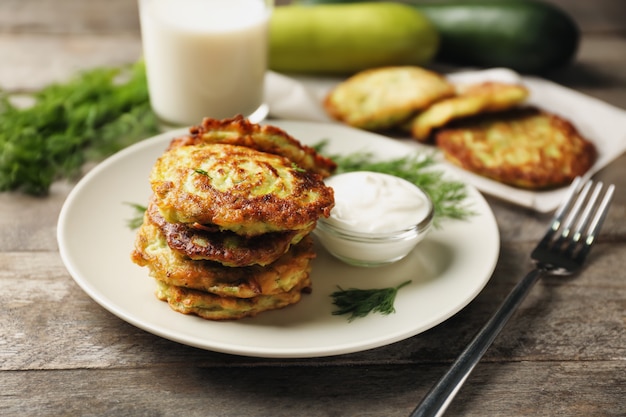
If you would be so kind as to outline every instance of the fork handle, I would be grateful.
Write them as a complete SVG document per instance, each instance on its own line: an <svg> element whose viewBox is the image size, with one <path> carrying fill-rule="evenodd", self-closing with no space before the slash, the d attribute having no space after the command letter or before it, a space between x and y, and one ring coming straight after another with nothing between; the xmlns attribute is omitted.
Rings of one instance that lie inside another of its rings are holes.
<svg viewBox="0 0 626 417"><path fill-rule="evenodd" d="M498 309L454 362L446 373L431 389L412 413L410 417L433 417L442 415L473 369L483 356L512 315L541 276L545 270L537 268L528 273L511 291L504 300Z"/></svg>

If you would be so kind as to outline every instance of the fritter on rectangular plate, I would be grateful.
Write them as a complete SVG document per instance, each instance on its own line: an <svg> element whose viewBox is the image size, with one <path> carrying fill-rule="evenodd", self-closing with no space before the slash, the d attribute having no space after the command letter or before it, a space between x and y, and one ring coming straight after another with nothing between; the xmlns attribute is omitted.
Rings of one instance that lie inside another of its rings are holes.
<svg viewBox="0 0 626 417"><path fill-rule="evenodd" d="M391 128L405 121L417 112L424 109L440 99L454 95L455 91L454 86L440 74L420 67L410 66L396 66L371 69L360 72L336 86L327 96L324 101L325 111L334 118L354 127L372 130L381 130Z"/></svg>
<svg viewBox="0 0 626 417"><path fill-rule="evenodd" d="M513 108L526 100L529 93L527 88L520 84L514 84L494 82L486 82L478 84L473 84L457 87L458 95L438 101L420 113L411 121L410 126L412 136L419 141L426 142L429 138L432 131L449 123L454 120L486 113L503 111Z"/></svg>
<svg viewBox="0 0 626 417"><path fill-rule="evenodd" d="M596 147L582 136L570 122L554 114L534 108L525 108L503 113L487 115L456 122L436 133L436 143L449 161L467 170L503 183L522 188L535 190L554 188L568 184L576 177L588 171L596 160Z"/></svg>

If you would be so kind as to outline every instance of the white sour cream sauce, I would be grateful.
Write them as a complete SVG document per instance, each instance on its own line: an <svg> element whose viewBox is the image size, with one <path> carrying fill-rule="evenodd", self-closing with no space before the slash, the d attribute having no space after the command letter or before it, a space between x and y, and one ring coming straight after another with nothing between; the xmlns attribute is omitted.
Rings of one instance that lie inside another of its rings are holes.
<svg viewBox="0 0 626 417"><path fill-rule="evenodd" d="M335 190L335 205L327 222L343 229L360 233L386 233L403 230L415 225L425 218L428 213L428 205L422 192L411 183L401 178L386 174L371 172L353 172L329 178L325 183Z"/></svg>
<svg viewBox="0 0 626 417"><path fill-rule="evenodd" d="M396 261L406 256L425 235L426 230L417 230L416 226L432 215L432 205L424 192L406 180L387 174L360 171L342 174L328 178L325 183L334 189L335 205L328 219L322 219L316 233L322 243L331 254L349 263L364 266L374 266Z"/></svg>

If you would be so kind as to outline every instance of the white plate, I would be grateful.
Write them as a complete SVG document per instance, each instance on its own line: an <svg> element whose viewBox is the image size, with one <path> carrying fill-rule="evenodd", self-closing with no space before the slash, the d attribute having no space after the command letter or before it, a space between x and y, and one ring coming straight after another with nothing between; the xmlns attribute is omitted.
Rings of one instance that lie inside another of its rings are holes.
<svg viewBox="0 0 626 417"><path fill-rule="evenodd" d="M133 264L130 259L135 233L126 224L135 212L126 203L145 204L150 194L148 174L155 161L178 131L162 134L121 151L95 167L73 189L62 208L58 223L58 242L62 258L69 272L81 288L100 305L127 322L156 335L191 346L227 353L261 357L315 357L350 353L386 345L418 334L444 321L465 306L480 292L491 276L499 253L499 232L490 208L477 190L468 185L470 205L478 214L469 221L445 221L443 229L432 232L405 260L390 266L371 269L350 267L332 258L318 245L312 273L313 293L304 297L300 303L282 310L266 312L254 318L224 322L213 322L175 312L154 296L155 284L146 269ZM327 138L330 153L372 151L384 158L401 156L413 151L402 143L373 134L338 125L298 122L272 121L305 143L313 144ZM349 322L345 316L334 315L331 294L338 287L377 288L397 285L409 279L413 282L399 291L395 305L397 313L386 316L375 314Z"/></svg>

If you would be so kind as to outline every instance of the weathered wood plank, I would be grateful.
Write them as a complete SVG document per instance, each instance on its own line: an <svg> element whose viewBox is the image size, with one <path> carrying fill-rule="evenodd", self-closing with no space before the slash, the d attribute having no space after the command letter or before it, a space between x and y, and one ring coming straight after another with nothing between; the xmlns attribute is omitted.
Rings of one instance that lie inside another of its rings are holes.
<svg viewBox="0 0 626 417"><path fill-rule="evenodd" d="M80 71L103 66L117 66L135 62L141 55L141 43L138 35L117 34L104 36L89 34L71 37L63 36L52 36L45 34L0 34L0 88L12 92L27 92L37 90L53 82L60 82L65 81Z"/></svg>
<svg viewBox="0 0 626 417"><path fill-rule="evenodd" d="M4 415L37 416L108 415L158 416L180 415L193 416L277 416L387 416L407 416L445 368L441 366L373 366L269 367L261 369L245 367L205 367L188 358L185 366L155 366L124 372L117 370L89 370L25 372L5 372L0 379L0 413ZM556 416L579 417L598 416L622 416L626 410L623 393L626 376L626 364L596 361L582 366L565 362L479 364L449 409L448 416Z"/></svg>
<svg viewBox="0 0 626 417"><path fill-rule="evenodd" d="M626 12L626 6L622 0L604 0L591 2L587 0L547 0L547 2L556 5L569 14L576 22L580 27L584 35L595 32L605 32L622 30L624 23L623 18Z"/></svg>
<svg viewBox="0 0 626 417"><path fill-rule="evenodd" d="M57 251L56 234L56 225L60 210L72 185L59 182L52 187L48 196L44 197L29 196L18 192L10 193L0 193L0 252L23 251Z"/></svg>
<svg viewBox="0 0 626 417"><path fill-rule="evenodd" d="M59 35L66 34L109 33L132 32L138 34L139 30L137 0L84 1L80 0L3 0L0 4L0 32L9 32L54 34Z"/></svg>
<svg viewBox="0 0 626 417"><path fill-rule="evenodd" d="M76 0L3 0L0 4L0 31L11 32L22 31L49 33L70 33L138 31L137 0L111 0L103 2ZM623 28L623 20L625 7L622 0L599 0L592 2L585 0L545 0L549 3L555 4L571 15L585 33L614 31ZM291 0L276 0L276 4L288 4Z"/></svg>

